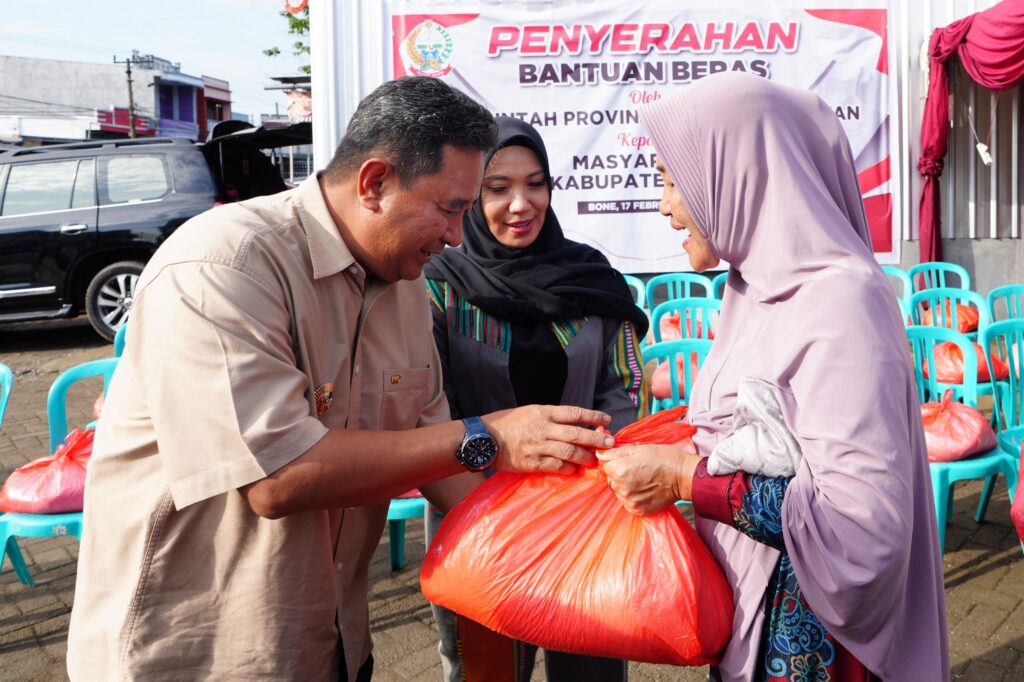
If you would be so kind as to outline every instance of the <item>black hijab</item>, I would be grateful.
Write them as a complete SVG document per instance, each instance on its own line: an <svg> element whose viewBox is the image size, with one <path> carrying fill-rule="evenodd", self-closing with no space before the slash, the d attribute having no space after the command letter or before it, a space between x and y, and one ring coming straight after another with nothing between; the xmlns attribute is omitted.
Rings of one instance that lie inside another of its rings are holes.
<svg viewBox="0 0 1024 682"><path fill-rule="evenodd" d="M427 278L446 280L463 298L498 318L520 323L579 318L587 314L633 322L641 339L647 333L648 321L644 312L635 305L632 293L621 274L611 267L605 256L591 246L566 239L553 209L549 205L539 237L528 247L521 249L508 248L497 241L489 230L479 198L463 218L464 243L456 248L448 248L431 260L423 270ZM550 191L551 177L545 146L537 130L525 122L512 117L498 116L499 140L486 162L500 149L510 146L523 146L534 152L541 163Z"/></svg>

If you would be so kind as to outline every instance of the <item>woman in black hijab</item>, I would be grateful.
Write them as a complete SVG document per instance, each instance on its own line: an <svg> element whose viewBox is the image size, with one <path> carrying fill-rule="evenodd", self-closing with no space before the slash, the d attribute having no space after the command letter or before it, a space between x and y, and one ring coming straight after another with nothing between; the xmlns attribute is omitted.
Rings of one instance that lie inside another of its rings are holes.
<svg viewBox="0 0 1024 682"><path fill-rule="evenodd" d="M516 118L498 117L499 141L486 166L480 196L463 220L463 244L434 257L424 270L434 314L434 334L443 367L445 389L454 419L527 404L569 404L603 410L611 415L613 432L647 413L648 399L639 344L648 329L646 314L634 305L632 294L621 274L595 248L566 239L551 205L551 176L545 147L536 129ZM537 648L510 640L435 605L445 671L449 680L522 680L530 677ZM545 657L547 680L625 680L626 662L547 651ZM428 513L428 542L441 515Z"/></svg>

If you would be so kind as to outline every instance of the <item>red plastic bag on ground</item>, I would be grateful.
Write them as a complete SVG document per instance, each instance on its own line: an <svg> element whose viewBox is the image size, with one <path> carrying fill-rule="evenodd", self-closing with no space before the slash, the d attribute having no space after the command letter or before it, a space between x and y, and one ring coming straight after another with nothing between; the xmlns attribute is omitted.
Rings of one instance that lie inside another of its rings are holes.
<svg viewBox="0 0 1024 682"><path fill-rule="evenodd" d="M977 409L952 400L952 390L946 389L941 402L928 402L920 406L929 461L936 462L944 462L960 460L996 447L996 437L990 424Z"/></svg>
<svg viewBox="0 0 1024 682"><path fill-rule="evenodd" d="M733 613L732 592L713 556L675 508L645 518L628 513L616 498L599 468L581 469L575 475L498 473L487 480L447 515L425 557L420 577L424 597L502 634L553 650L647 662L692 666L714 662L730 638ZM687 444L695 429L679 421L686 408L660 412L625 428L616 435L617 445L639 442Z"/></svg>
<svg viewBox="0 0 1024 682"><path fill-rule="evenodd" d="M658 365L651 377L651 395L657 399L667 399L672 397L671 390L671 375L669 363L665 361ZM679 383L680 398L686 397L683 384L684 370L684 362L682 357L677 356L675 360L677 369L677 379ZM699 368L697 354L691 354L691 376L694 381Z"/></svg>
<svg viewBox="0 0 1024 682"><path fill-rule="evenodd" d="M971 307L960 304L956 304L956 309L957 331L964 333L973 332L978 330L979 320L979 314L977 310ZM952 328L951 302L947 300L945 303L945 317L937 315L937 311L934 307L928 310L922 318L922 325L929 326L940 326L936 320L937 316L940 321L944 321L943 327Z"/></svg>
<svg viewBox="0 0 1024 682"><path fill-rule="evenodd" d="M1011 507L1011 517L1017 532L1019 540L1024 544L1024 480L1018 479L1018 483L1015 492ZM1024 471L1024 443L1022 445L1020 465L1020 469Z"/></svg>
<svg viewBox="0 0 1024 682"><path fill-rule="evenodd" d="M84 430L74 429L65 439L52 456L37 459L17 469L7 478L0 493L0 511L9 512L49 514L82 511L85 484L86 464L91 454L94 433L92 429Z"/></svg>
<svg viewBox="0 0 1024 682"><path fill-rule="evenodd" d="M946 383L963 383L964 369L963 356L959 346L951 342L944 342L935 346L934 354L937 371L937 380ZM978 374L977 381L982 382L992 381L983 349L978 343L972 343L977 357ZM993 370L997 380L1006 379L1009 375L1009 367L997 357L993 357ZM929 362L924 360L922 370L924 377L929 377Z"/></svg>

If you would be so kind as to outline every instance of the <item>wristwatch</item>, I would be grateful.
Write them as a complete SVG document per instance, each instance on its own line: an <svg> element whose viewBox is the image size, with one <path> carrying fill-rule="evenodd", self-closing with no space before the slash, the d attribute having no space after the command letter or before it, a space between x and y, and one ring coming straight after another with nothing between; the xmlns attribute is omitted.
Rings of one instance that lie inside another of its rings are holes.
<svg viewBox="0 0 1024 682"><path fill-rule="evenodd" d="M498 452L498 444L487 430L480 417L471 417L463 420L466 429L466 433L455 454L458 461L470 471L483 471L492 465Z"/></svg>

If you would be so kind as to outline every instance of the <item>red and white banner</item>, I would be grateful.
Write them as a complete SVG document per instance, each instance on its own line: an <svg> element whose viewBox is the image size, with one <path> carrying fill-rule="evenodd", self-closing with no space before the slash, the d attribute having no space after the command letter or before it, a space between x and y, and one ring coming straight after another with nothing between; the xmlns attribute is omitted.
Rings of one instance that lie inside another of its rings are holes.
<svg viewBox="0 0 1024 682"><path fill-rule="evenodd" d="M890 154L890 92L888 46L891 0L857 0L838 10L834 1L782 0L770 3L738 0L694 1L682 9L676 1L597 0L579 4L459 3L387 0L391 77L417 74L438 77L470 94L493 112L520 117L537 126L547 143L555 190L551 200L568 237L597 246L623 272L646 273L689 269L676 235L657 212L662 183L654 167L655 151L637 116L637 108L717 71L740 70L814 91L833 108L848 135L855 156L876 253L884 263L898 258L899 234L894 222Z"/></svg>

